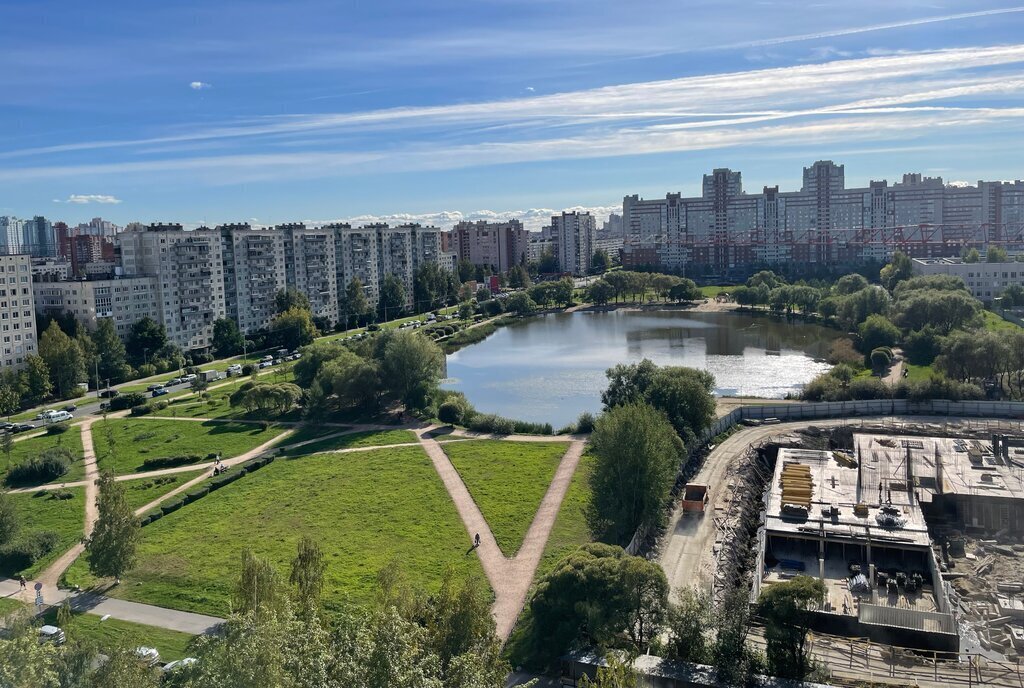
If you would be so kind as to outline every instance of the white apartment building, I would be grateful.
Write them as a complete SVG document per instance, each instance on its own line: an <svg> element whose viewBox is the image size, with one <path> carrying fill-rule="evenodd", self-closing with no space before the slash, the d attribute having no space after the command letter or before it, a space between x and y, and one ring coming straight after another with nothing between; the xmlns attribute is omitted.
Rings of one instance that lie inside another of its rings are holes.
<svg viewBox="0 0 1024 688"><path fill-rule="evenodd" d="M564 212L560 215L552 217L552 227L555 255L562 271L576 275L586 275L589 271L596 243L596 226L595 219L590 213Z"/></svg>
<svg viewBox="0 0 1024 688"><path fill-rule="evenodd" d="M334 232L335 250L335 271L339 302L344 304L347 287L353 279L358 279L362 286L369 307L375 309L379 298L380 274L378 267L378 234L376 225L354 228L347 224L334 224L324 227Z"/></svg>
<svg viewBox="0 0 1024 688"><path fill-rule="evenodd" d="M405 308L411 308L413 304L414 246L414 234L412 225L404 225L393 227L386 225L377 225L376 229L378 236L378 269L381 282L389 275L393 275L402 282L405 293Z"/></svg>
<svg viewBox="0 0 1024 688"><path fill-rule="evenodd" d="M217 319L226 317L222 253L221 231L205 229L185 232L180 224L154 224L141 231L136 229L121 232L117 237L123 268L128 276L156 276L160 317L158 321L165 327L168 338L185 351L208 348L212 344L213 324Z"/></svg>
<svg viewBox="0 0 1024 688"><path fill-rule="evenodd" d="M554 253L555 249L555 244L553 240L545 238L538 232L531 232L527 245L527 260L530 262L538 262L544 253L549 251Z"/></svg>
<svg viewBox="0 0 1024 688"><path fill-rule="evenodd" d="M156 276L96 280L62 281L41 281L32 284L37 309L41 312L55 314L68 311L90 331L95 330L99 320L106 318L113 320L118 335L122 340L126 340L133 324L147 316L160 323L161 313Z"/></svg>
<svg viewBox="0 0 1024 688"><path fill-rule="evenodd" d="M306 295L310 302L313 317L326 318L332 325L339 320L337 275L334 232L329 229L308 228L301 224L278 226L284 235L286 278L287 285Z"/></svg>
<svg viewBox="0 0 1024 688"><path fill-rule="evenodd" d="M477 266L489 266L502 274L528 258L529 234L518 220L498 223L482 221L474 222L464 221L455 225L451 231L451 249L456 255L458 260L465 260Z"/></svg>
<svg viewBox="0 0 1024 688"><path fill-rule="evenodd" d="M275 297L278 291L286 287L285 241L283 232L252 228L248 223L219 225L225 308L228 317L234 320L244 335L268 327L275 316Z"/></svg>
<svg viewBox="0 0 1024 688"><path fill-rule="evenodd" d="M990 302L1008 287L1013 285L1024 286L1024 263L1020 262L986 263L988 262L965 263L959 258L937 258L935 259L913 259L913 270L915 275L933 275L938 274L955 276L963 279L968 289L974 297L984 302Z"/></svg>
<svg viewBox="0 0 1024 688"><path fill-rule="evenodd" d="M31 274L31 260L29 255L0 255L0 339L0 370L19 369L24 363L25 357L38 354L35 318L35 308Z"/></svg>

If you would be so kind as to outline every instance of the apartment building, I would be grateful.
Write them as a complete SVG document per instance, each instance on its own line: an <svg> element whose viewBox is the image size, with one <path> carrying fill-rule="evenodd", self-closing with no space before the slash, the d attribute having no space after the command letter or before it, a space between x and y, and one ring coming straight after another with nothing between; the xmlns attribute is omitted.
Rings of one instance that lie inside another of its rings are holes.
<svg viewBox="0 0 1024 688"><path fill-rule="evenodd" d="M389 275L396 277L403 285L405 293L405 308L411 308L413 304L414 246L414 225L404 225L392 227L387 225L373 225L378 235L378 270L381 283Z"/></svg>
<svg viewBox="0 0 1024 688"><path fill-rule="evenodd" d="M158 320L166 329L168 338L184 350L206 349L212 344L213 322L226 316L222 252L222 234L219 230L201 229L185 232L180 224L153 224L142 230L134 229L121 232L117 238L124 272L130 276L151 276L157 278L157 299L160 316Z"/></svg>
<svg viewBox="0 0 1024 688"><path fill-rule="evenodd" d="M934 259L913 259L913 270L915 275L931 275L940 274L961 277L974 297L988 304L1010 286L1024 286L1024 262L979 263L965 263L959 258L936 258Z"/></svg>
<svg viewBox="0 0 1024 688"><path fill-rule="evenodd" d="M309 300L313 316L326 319L333 325L339 318L336 247L334 232L329 229L308 228L301 224L278 225L277 230L283 234L287 286L293 288L306 295Z"/></svg>
<svg viewBox="0 0 1024 688"><path fill-rule="evenodd" d="M527 260L529 249L529 234L518 219L500 223L483 221L473 222L464 221L455 225L450 234L450 250L455 253L459 261L465 260L477 266L489 266L497 272L506 272L514 266Z"/></svg>
<svg viewBox="0 0 1024 688"><path fill-rule="evenodd" d="M268 327L275 316L275 297L278 291L286 287L286 266L284 233L270 230L254 229L247 223L219 225L224 297L224 306L227 317L235 321L244 335Z"/></svg>
<svg viewBox="0 0 1024 688"><path fill-rule="evenodd" d="M558 260L560 270L577 275L586 275L590 268L596 241L596 225L594 217L590 213L564 212L560 215L552 217L552 229L555 255Z"/></svg>
<svg viewBox="0 0 1024 688"><path fill-rule="evenodd" d="M766 185L759 194L745 193L740 172L724 168L703 176L701 197L687 198L672 192L663 198L646 200L636 195L624 197L622 219L624 235L623 262L627 265L651 264L672 270L694 266L717 272L763 264L833 265L885 259L898 249L920 259L958 254L963 246L983 247L992 242L1013 247L1024 247L1024 182L979 182L975 185L951 184L915 173L903 175L901 182L871 181L867 187L846 188L845 167L825 159L803 169L801 190L788 192Z"/></svg>
<svg viewBox="0 0 1024 688"><path fill-rule="evenodd" d="M528 262L537 262L547 252L555 253L555 242L549 238L545 238L538 232L531 232L527 245L527 258Z"/></svg>
<svg viewBox="0 0 1024 688"><path fill-rule="evenodd" d="M339 303L344 303L346 290L353 279L358 279L362 285L364 294L370 308L376 308L379 297L380 275L378 267L378 234L376 225L354 228L347 224L331 224L323 228L334 232L335 250L335 267L336 281L339 297Z"/></svg>
<svg viewBox="0 0 1024 688"><path fill-rule="evenodd" d="M19 369L24 363L26 356L38 354L35 318L35 307L31 276L31 260L28 254L0 255L0 338L0 370Z"/></svg>
<svg viewBox="0 0 1024 688"><path fill-rule="evenodd" d="M148 316L159 323L162 316L157 285L158 278L152 276L97 280L55 281L39 281L32 284L36 306L39 312L57 314L63 312L69 312L90 331L95 330L99 321L105 318L113 320L118 336L126 340L134 323Z"/></svg>

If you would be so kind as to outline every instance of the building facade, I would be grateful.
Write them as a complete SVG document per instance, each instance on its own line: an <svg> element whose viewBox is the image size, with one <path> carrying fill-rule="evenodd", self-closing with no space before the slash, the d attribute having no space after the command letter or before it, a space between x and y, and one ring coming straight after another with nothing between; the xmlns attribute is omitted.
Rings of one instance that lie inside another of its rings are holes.
<svg viewBox="0 0 1024 688"><path fill-rule="evenodd" d="M219 225L223 273L224 305L227 316L237 323L241 332L248 334L268 327L275 316L275 299L277 292L286 287L286 275L283 233L268 230L254 229L246 223Z"/></svg>
<svg viewBox="0 0 1024 688"><path fill-rule="evenodd" d="M0 366L3 370L17 369L23 366L27 355L38 355L35 316L35 307L31 271L31 259L28 254L0 255L0 337Z"/></svg>
<svg viewBox="0 0 1024 688"><path fill-rule="evenodd" d="M585 275L589 272L596 242L596 225L594 217L590 213L564 212L560 215L552 217L552 229L555 254L562 272L571 273L575 275Z"/></svg>
<svg viewBox="0 0 1024 688"><path fill-rule="evenodd" d="M455 253L458 261L468 261L476 266L489 266L497 272L504 273L516 265L528 261L529 247L529 234L517 219L506 222L498 223L481 221L473 222L460 222L453 227L450 234L450 250Z"/></svg>
<svg viewBox="0 0 1024 688"><path fill-rule="evenodd" d="M991 263L984 262L966 263L959 258L938 258L936 259L913 259L913 270L916 275L934 275L938 274L959 277L964 281L972 295L983 302L990 303L1009 286L1024 286L1024 262L1013 262Z"/></svg>
<svg viewBox="0 0 1024 688"><path fill-rule="evenodd" d="M118 335L123 340L127 339L133 324L147 316L160 323L162 315L160 307L156 277L131 277L127 278L100 280L46 281L35 282L33 288L36 305L40 312L54 314L69 312L90 331L96 330L99 319L112 319Z"/></svg>
<svg viewBox="0 0 1024 688"><path fill-rule="evenodd" d="M301 224L278 226L283 235L287 286L293 288L306 295L310 302L312 316L325 319L333 326L339 319L336 247L334 232L329 229L313 229Z"/></svg>
<svg viewBox="0 0 1024 688"><path fill-rule="evenodd" d="M801 190L789 192L766 186L757 195L744 193L740 171L717 169L703 177L701 197L689 198L670 193L663 199L646 200L634 195L623 198L624 264L630 266L653 265L670 270L698 266L717 273L758 265L792 264L826 266L887 259L896 249L921 258L957 255L964 246L982 247L992 244L1024 248L1024 182L980 182L973 186L944 183L942 179L907 173L900 182L873 181L866 187L846 188L844 166L820 160L803 170Z"/></svg>

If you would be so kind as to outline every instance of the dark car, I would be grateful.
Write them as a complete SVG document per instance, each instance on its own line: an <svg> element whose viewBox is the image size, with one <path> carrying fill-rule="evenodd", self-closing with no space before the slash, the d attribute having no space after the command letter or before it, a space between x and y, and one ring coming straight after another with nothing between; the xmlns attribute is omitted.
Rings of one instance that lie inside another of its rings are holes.
<svg viewBox="0 0 1024 688"><path fill-rule="evenodd" d="M31 423L19 423L14 425L11 431L16 433L35 429L35 425Z"/></svg>
<svg viewBox="0 0 1024 688"><path fill-rule="evenodd" d="M65 406L61 409L67 412L72 413L77 410L77 406L74 404L69 404Z"/></svg>
<svg viewBox="0 0 1024 688"><path fill-rule="evenodd" d="M104 398L109 399L118 396L119 392L113 389L107 389L100 391L99 398Z"/></svg>
<svg viewBox="0 0 1024 688"><path fill-rule="evenodd" d="M107 411L110 409L110 405L108 402L104 402L102 403L101 403L99 408L101 412L103 411Z"/></svg>
<svg viewBox="0 0 1024 688"><path fill-rule="evenodd" d="M157 397L168 394L168 390L162 387L152 390L152 397Z"/></svg>

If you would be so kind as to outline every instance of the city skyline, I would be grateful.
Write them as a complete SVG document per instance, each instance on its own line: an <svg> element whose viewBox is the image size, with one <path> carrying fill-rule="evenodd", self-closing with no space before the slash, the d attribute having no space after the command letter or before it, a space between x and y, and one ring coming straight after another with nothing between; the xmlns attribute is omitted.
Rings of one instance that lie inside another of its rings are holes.
<svg viewBox="0 0 1024 688"><path fill-rule="evenodd" d="M101 214L118 224L177 220L188 226L242 221L270 225L291 221L416 221L447 227L460 220L521 218L528 227L565 209L591 210L600 222L627 195L697 194L701 175L721 166L743 171L746 187L798 188L800 166L821 159L843 160L854 185L915 171L951 182L1020 178L1021 131L1024 7L995 2L964 8L951 2L804 6L770 3L679 6L661 3L629 8L597 3L441 3L427 13L399 3L393 8L331 8L309 3L247 10L232 4L178 10L126 7L100 21L84 8L60 2L0 9L0 36L15 38L19 26L38 25L46 12L47 47L2 51L0 77L0 215L54 217L76 224Z"/></svg>

